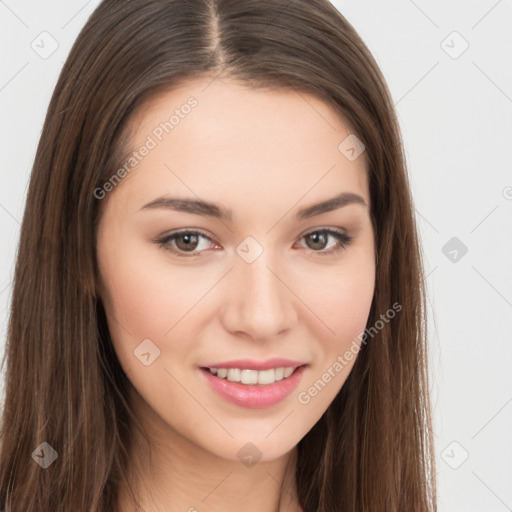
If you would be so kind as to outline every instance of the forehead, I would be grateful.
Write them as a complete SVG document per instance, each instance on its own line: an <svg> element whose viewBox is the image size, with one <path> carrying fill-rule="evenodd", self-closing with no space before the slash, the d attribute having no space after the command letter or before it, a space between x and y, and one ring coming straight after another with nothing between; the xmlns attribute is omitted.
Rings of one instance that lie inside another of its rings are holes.
<svg viewBox="0 0 512 512"><path fill-rule="evenodd" d="M359 193L369 203L365 153L351 161L340 147L353 133L337 112L316 96L289 89L254 89L226 79L204 79L187 82L172 90L160 93L149 101L130 118L128 125L131 134L129 153L139 152L137 163L129 174L117 188L116 195L123 194L128 203L135 205L165 193L190 197L194 195L229 204L236 213L236 204L257 203L261 205L280 203L290 205L304 197L306 203L342 192ZM139 150L148 147L141 158Z"/></svg>

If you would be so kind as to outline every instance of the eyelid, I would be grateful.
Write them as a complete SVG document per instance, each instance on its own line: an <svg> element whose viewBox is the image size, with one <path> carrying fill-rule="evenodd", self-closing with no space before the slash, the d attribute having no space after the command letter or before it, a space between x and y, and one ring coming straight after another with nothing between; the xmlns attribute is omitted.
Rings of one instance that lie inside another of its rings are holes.
<svg viewBox="0 0 512 512"><path fill-rule="evenodd" d="M309 234L319 232L335 232L340 234L344 234L348 236L349 236L350 233L345 229L339 227L325 226L321 226L319 227L309 228L303 231L297 238L301 238Z"/></svg>
<svg viewBox="0 0 512 512"><path fill-rule="evenodd" d="M215 237L209 232L205 230L198 228L182 228L175 230L165 234L158 238L164 238L177 235L184 233L191 234L198 234L207 238L211 240L211 241L215 241Z"/></svg>

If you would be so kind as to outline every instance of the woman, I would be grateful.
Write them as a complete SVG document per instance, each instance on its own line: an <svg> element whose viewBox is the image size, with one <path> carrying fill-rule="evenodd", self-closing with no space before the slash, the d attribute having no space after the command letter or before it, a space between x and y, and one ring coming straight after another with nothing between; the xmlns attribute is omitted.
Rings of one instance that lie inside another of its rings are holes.
<svg viewBox="0 0 512 512"><path fill-rule="evenodd" d="M67 60L51 100L31 176L17 259L7 347L6 396L2 421L0 494L2 509L16 511L240 510L251 511L435 511L435 477L427 373L423 273L400 134L388 88L373 58L350 24L327 0L185 0L102 1L83 28Z"/></svg>

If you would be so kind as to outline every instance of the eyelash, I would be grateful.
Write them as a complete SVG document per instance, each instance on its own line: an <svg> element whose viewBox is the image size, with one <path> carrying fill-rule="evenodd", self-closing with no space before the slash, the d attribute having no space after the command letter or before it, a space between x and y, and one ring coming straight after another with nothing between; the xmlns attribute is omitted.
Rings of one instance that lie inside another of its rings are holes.
<svg viewBox="0 0 512 512"><path fill-rule="evenodd" d="M197 235L212 242L217 243L204 233L196 230L183 230L176 232L154 241L158 246L164 250L172 253L180 257L199 257L202 251L189 254L185 254L179 250L171 247L170 242L182 235L186 234L193 235ZM324 255L330 255L338 252L348 247L353 241L353 237L341 232L334 230L325 228L312 231L302 235L301 239L314 234L325 234L330 235L337 239L338 243L335 247L328 250L314 251L316 250L309 250L315 254Z"/></svg>

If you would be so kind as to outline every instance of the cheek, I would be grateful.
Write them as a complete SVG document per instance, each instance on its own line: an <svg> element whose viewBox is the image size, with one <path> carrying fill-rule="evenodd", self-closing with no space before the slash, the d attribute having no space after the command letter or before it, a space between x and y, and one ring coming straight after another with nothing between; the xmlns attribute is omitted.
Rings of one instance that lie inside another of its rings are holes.
<svg viewBox="0 0 512 512"><path fill-rule="evenodd" d="M200 297L203 290L202 283L183 267L169 262L164 249L160 249L156 244L148 242L143 243L135 241L131 243L125 243L122 248L104 259L103 273L107 278L107 285L110 301L116 311L118 320L124 324L133 326L135 331L146 336L150 333L161 336L185 313L187 304Z"/></svg>
<svg viewBox="0 0 512 512"><path fill-rule="evenodd" d="M207 285L211 286L208 279L201 281L182 268L172 267L166 263L165 257L154 247L141 249L134 245L102 259L101 274L107 290L104 302L107 310L107 317L113 344L123 367L133 364L133 351L146 339L152 340L162 352L171 336L176 325L178 329L186 324L187 314L205 293Z"/></svg>
<svg viewBox="0 0 512 512"><path fill-rule="evenodd" d="M366 254L360 258L356 257L335 269L328 268L311 273L312 279L303 279L302 295L304 302L319 320L317 333L318 339L323 340L326 351L338 350L351 342L360 332L364 331L373 299L375 283L375 269L373 261Z"/></svg>
<svg viewBox="0 0 512 512"><path fill-rule="evenodd" d="M305 377L296 394L296 399L300 406L303 414L305 428L310 428L331 404L345 382L356 361L361 343L360 336L364 331L370 310L374 291L374 268L371 264L355 271L353 266L348 266L334 273L330 271L329 278L317 275L317 285L323 286L319 293L307 295L308 305L322 321L313 320L315 326L313 335L316 339L316 358L310 372Z"/></svg>
<svg viewBox="0 0 512 512"><path fill-rule="evenodd" d="M344 279L342 285L336 286L336 282L332 283L325 291L319 301L319 309L322 313L322 318L331 330L331 338L338 345L342 345L349 341L361 331L364 330L370 309L374 290L374 281L365 277L351 275Z"/></svg>

